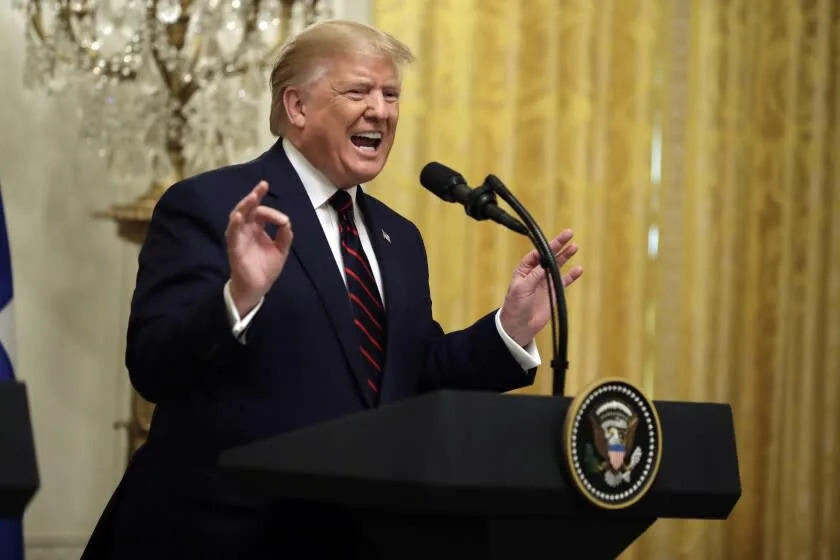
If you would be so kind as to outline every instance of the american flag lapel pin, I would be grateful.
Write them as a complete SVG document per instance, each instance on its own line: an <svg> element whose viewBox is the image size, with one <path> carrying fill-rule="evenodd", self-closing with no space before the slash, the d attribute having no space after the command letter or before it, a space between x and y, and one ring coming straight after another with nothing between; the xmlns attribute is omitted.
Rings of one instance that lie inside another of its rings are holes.
<svg viewBox="0 0 840 560"><path fill-rule="evenodd" d="M382 235L386 242L390 244L391 243L391 239L389 234L383 229L382 230Z"/></svg>

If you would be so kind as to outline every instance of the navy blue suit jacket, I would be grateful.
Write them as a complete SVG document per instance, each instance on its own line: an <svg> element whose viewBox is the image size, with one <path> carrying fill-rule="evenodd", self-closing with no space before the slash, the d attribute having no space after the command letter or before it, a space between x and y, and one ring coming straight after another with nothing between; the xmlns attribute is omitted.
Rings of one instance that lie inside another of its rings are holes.
<svg viewBox="0 0 840 560"><path fill-rule="evenodd" d="M259 496L244 495L226 483L216 466L219 453L225 449L364 410L375 405L361 371L360 355L355 349L352 316L346 289L310 200L279 142L254 161L201 174L170 187L158 203L142 250L128 328L126 362L133 385L143 397L157 404L148 441L135 455L89 542L85 558L220 558L257 557L253 549L268 541L275 551L312 550L312 544L302 544L307 526L323 532L326 518L301 504L271 504ZM382 274L387 315L387 345L380 397L380 405L439 388L505 391L533 382L533 372L523 372L499 337L492 312L465 330L444 335L432 316L426 253L416 226L361 190L358 199ZM291 255L250 326L245 345L234 339L221 292L229 276L224 233L232 208L263 178L271 185L263 203L289 215L295 232Z"/></svg>

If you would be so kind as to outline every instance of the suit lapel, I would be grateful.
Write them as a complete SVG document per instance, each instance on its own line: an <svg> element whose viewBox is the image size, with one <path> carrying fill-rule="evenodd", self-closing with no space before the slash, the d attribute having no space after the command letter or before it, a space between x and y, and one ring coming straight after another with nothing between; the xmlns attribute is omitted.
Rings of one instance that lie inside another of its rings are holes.
<svg viewBox="0 0 840 560"><path fill-rule="evenodd" d="M315 211L298 176L282 148L282 144L279 140L264 157L264 170L270 189L262 203L284 213L290 217L294 233L291 253L299 262L320 296L335 332L339 340L362 399L371 407L375 404L363 373L362 356L358 350L352 312L345 285L337 268L334 258Z"/></svg>

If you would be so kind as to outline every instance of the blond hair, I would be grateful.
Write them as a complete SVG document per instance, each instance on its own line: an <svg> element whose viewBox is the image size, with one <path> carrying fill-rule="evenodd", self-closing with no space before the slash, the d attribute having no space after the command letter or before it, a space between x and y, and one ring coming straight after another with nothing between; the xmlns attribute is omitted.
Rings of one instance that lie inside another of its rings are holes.
<svg viewBox="0 0 840 560"><path fill-rule="evenodd" d="M304 87L321 76L329 59L344 53L353 53L377 56L389 59L398 72L403 64L414 60L414 55L407 46L389 34L364 23L342 20L323 20L310 25L282 47L270 76L271 97L270 130L275 136L282 136L287 122L283 98L284 91L289 87Z"/></svg>

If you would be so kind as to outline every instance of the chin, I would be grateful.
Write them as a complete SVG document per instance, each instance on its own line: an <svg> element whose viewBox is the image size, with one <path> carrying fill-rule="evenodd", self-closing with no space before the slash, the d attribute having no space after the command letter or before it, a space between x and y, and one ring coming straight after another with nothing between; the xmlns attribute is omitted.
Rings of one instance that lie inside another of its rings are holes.
<svg viewBox="0 0 840 560"><path fill-rule="evenodd" d="M353 178L352 184L356 185L369 182L376 178L382 170L384 166L384 162L366 162L365 164L354 166L350 174Z"/></svg>

